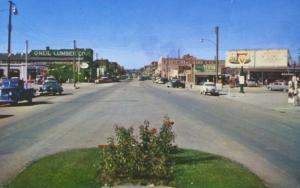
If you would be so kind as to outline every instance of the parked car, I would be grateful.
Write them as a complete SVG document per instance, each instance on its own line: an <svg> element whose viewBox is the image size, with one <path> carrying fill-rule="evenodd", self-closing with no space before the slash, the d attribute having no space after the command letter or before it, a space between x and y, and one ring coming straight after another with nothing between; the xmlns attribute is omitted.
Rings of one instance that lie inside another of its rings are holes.
<svg viewBox="0 0 300 188"><path fill-rule="evenodd" d="M271 91L284 91L284 92L288 91L288 85L284 82L283 82L279 81L281 82L277 82L269 83L271 84L267 85L267 89L269 89Z"/></svg>
<svg viewBox="0 0 300 188"><path fill-rule="evenodd" d="M119 82L121 80L117 77L113 77L111 78L112 82Z"/></svg>
<svg viewBox="0 0 300 188"><path fill-rule="evenodd" d="M62 86L55 80L48 80L48 81L44 83L42 87L41 86L39 91L41 95L45 94L49 94L56 95L58 93L60 95L62 94L63 90Z"/></svg>
<svg viewBox="0 0 300 188"><path fill-rule="evenodd" d="M254 80L247 80L246 82L246 86L249 87L257 87L258 85L258 83Z"/></svg>
<svg viewBox="0 0 300 188"><path fill-rule="evenodd" d="M16 79L3 79L2 82L0 89L0 103L4 103L7 104L7 103L15 105L20 101L27 100L29 104L30 103L32 102L32 98L34 97L35 90L31 88L27 89L28 88L24 88L24 83L22 80Z"/></svg>
<svg viewBox="0 0 300 188"><path fill-rule="evenodd" d="M156 82L159 84L164 84L168 82L168 79L166 78L161 78Z"/></svg>
<svg viewBox="0 0 300 188"><path fill-rule="evenodd" d="M147 79L143 76L138 76L138 81L143 81Z"/></svg>
<svg viewBox="0 0 300 188"><path fill-rule="evenodd" d="M107 77L101 77L100 79L96 79L95 82L96 84L105 83L112 83L113 81Z"/></svg>
<svg viewBox="0 0 300 188"><path fill-rule="evenodd" d="M152 82L155 83L157 79L157 77L152 77Z"/></svg>
<svg viewBox="0 0 300 188"><path fill-rule="evenodd" d="M217 89L216 84L212 82L204 82L200 87L200 92L201 94L205 94L205 95L209 93L209 94L214 95L219 95L219 93Z"/></svg>
<svg viewBox="0 0 300 188"><path fill-rule="evenodd" d="M158 83L159 82L161 78L160 77L156 77L155 82L156 83Z"/></svg>
<svg viewBox="0 0 300 188"><path fill-rule="evenodd" d="M185 88L185 83L181 82L182 81L175 79L177 80L172 80L167 83L167 87L177 88L182 87L180 88Z"/></svg>

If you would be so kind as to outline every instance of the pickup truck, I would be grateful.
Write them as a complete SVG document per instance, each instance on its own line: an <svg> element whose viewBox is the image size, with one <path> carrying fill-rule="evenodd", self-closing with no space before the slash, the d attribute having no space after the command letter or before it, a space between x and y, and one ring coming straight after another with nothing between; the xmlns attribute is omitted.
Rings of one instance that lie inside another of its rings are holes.
<svg viewBox="0 0 300 188"><path fill-rule="evenodd" d="M8 104L17 105L19 101L27 100L29 102L27 103L32 103L32 99L34 96L34 94L35 90L31 88L27 89L24 88L24 84L22 80L16 79L3 79L0 88L0 104Z"/></svg>

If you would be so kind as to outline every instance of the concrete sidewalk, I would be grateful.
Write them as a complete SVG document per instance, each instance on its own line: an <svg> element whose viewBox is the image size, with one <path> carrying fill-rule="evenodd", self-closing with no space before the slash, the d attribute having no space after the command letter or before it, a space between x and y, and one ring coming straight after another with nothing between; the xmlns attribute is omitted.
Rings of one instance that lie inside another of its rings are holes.
<svg viewBox="0 0 300 188"><path fill-rule="evenodd" d="M238 102L240 102L247 105L253 105L259 108L269 109L285 113L286 112L294 112L299 113L300 111L300 106L295 106L292 104L288 104L288 99L287 92L279 91L270 91L265 87L244 87L245 94L241 93L240 94L240 89L239 87L231 88L230 89L228 85L226 85L221 88L223 89L219 91L221 98ZM191 89L191 87L186 87L186 90L192 92L200 92L200 85L193 85Z"/></svg>
<svg viewBox="0 0 300 188"><path fill-rule="evenodd" d="M220 93L220 97L230 100L237 101L246 104L250 105L254 105L260 108L262 108L274 110L282 112L292 111L295 112L300 112L300 106L295 106L292 104L288 104L288 99L287 92L277 91L270 91L266 89L268 88L262 87L245 87L244 89L245 93L240 93L240 88L236 87L237 88L229 88L228 86L224 86L221 92Z"/></svg>

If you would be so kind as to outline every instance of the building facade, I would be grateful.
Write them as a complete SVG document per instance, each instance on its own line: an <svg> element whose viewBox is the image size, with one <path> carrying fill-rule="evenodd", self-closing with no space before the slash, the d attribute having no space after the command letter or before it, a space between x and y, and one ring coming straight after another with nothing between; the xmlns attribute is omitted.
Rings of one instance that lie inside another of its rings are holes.
<svg viewBox="0 0 300 188"><path fill-rule="evenodd" d="M80 67L79 65L82 63L86 63L90 66L86 69L80 71L87 77L91 80L95 78L95 69L93 63L93 49L83 49L79 48L75 50L73 49L51 49L48 47L44 50L33 50L28 54L27 59L27 66L25 63L26 55L23 53L12 54L10 58L10 77L18 77L25 80L25 76L28 79L36 79L39 75L46 76L47 74L49 65L58 64L62 64L71 65L75 64L75 68ZM8 73L7 67L8 58L8 54L2 53L4 54L0 54L0 77L7 77Z"/></svg>
<svg viewBox="0 0 300 188"><path fill-rule="evenodd" d="M205 81L214 81L217 72L216 71L216 61L214 60L198 59L188 54L186 55L185 55L181 58L160 58L156 72L159 76L164 77L170 79L175 78L190 84L198 84ZM224 67L224 61L220 59L218 69L218 74L221 75L222 71L221 71Z"/></svg>
<svg viewBox="0 0 300 188"><path fill-rule="evenodd" d="M289 80L291 76L295 74L299 74L300 70L292 65L291 57L288 49L238 49L236 50L231 50L227 52L225 65L227 69L227 73L233 75L239 75L241 70L242 65L246 76L246 80L254 80L258 82L265 83L272 82L276 80Z"/></svg>

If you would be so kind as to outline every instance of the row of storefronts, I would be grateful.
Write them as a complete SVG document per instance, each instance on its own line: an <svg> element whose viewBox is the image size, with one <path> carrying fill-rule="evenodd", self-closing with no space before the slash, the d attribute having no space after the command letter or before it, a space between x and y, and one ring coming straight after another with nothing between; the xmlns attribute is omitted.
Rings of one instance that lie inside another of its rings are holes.
<svg viewBox="0 0 300 188"><path fill-rule="evenodd" d="M187 83L199 85L201 82L210 81L216 81L216 74L218 77L218 82L227 83L233 80L238 81L241 72L241 68L243 67L245 80L253 80L260 84L266 84L278 80L290 80L293 75L299 75L300 71L300 66L292 63L289 51L288 49L259 49L251 50L247 49L245 50L231 50L227 52L225 60L220 60L218 63L218 74L216 73L217 65L215 60L198 59L190 55L186 55L181 58L161 58L158 62L157 68L153 74L156 76L164 77L169 79L176 78Z"/></svg>

